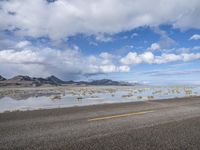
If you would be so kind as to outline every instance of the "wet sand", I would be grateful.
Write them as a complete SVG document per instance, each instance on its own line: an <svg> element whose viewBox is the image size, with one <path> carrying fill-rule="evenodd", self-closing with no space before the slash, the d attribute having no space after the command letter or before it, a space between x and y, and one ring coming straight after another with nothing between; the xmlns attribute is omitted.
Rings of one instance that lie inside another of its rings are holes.
<svg viewBox="0 0 200 150"><path fill-rule="evenodd" d="M79 107L43 110L28 111L22 112L9 112L0 114L0 149L67 149L90 150L119 149L196 149L200 149L200 97L191 97L189 98L183 98L158 101L150 101L130 103L112 104ZM89 120L102 117L104 119L91 121Z"/></svg>

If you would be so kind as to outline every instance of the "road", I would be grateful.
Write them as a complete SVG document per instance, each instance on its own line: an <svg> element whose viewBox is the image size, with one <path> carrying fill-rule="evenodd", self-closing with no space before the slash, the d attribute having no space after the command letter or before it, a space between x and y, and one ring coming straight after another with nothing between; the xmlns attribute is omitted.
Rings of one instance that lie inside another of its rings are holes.
<svg viewBox="0 0 200 150"><path fill-rule="evenodd" d="M56 109L48 110L41 110L21 112L4 113L0 114L0 149L15 149L26 150L33 149L38 150L42 149L83 150L107 150L136 149L140 150L147 149L190 149L200 149L200 97L194 97L192 98L186 98L157 101L151 101L132 103L110 104L103 105Z"/></svg>

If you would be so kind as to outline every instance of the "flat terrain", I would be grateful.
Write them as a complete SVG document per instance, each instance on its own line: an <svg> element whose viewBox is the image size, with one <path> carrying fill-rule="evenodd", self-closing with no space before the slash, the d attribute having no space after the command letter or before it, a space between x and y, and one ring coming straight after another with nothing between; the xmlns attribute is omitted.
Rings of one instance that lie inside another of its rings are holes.
<svg viewBox="0 0 200 150"><path fill-rule="evenodd" d="M21 112L4 113L0 114L0 149L44 149L89 150L98 150L139 149L190 149L200 149L200 97L192 97L188 98L184 98L158 101L151 101L132 103L112 104L92 106L45 110L41 110Z"/></svg>

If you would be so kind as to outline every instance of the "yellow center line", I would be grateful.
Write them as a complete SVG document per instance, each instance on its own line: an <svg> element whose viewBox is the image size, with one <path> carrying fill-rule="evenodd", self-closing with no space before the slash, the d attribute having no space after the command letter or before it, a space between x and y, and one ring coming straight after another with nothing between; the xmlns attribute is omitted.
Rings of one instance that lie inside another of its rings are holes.
<svg viewBox="0 0 200 150"><path fill-rule="evenodd" d="M110 116L95 118L87 120L90 121L94 121L105 120L109 119L118 118L130 116L135 115L142 115L147 113L151 113L155 111L151 110L149 111L138 112L123 114Z"/></svg>

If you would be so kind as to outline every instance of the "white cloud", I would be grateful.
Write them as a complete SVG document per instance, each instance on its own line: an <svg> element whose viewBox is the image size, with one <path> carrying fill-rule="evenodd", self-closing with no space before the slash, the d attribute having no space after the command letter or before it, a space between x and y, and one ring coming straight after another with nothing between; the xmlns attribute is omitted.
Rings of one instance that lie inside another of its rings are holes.
<svg viewBox="0 0 200 150"><path fill-rule="evenodd" d="M124 57L120 59L121 63L126 65L139 64L143 63L152 64L160 64L172 62L181 61L190 61L200 59L200 53L187 53L177 54L163 53L163 54L159 56L155 56L152 52L147 52L140 54L135 53L137 52L130 52Z"/></svg>
<svg viewBox="0 0 200 150"><path fill-rule="evenodd" d="M156 56L154 62L154 63L159 64L165 63L178 61L182 60L182 59L181 55L171 54L163 54L160 56Z"/></svg>
<svg viewBox="0 0 200 150"><path fill-rule="evenodd" d="M3 64L7 63L14 64L20 64L33 63L35 64L40 63L44 61L42 57L38 55L38 52L34 52L30 50L17 51L13 50L1 50L0 53L0 63Z"/></svg>
<svg viewBox="0 0 200 150"><path fill-rule="evenodd" d="M140 57L139 58L136 52L130 52L123 58L121 58L121 62L126 65L134 64L138 64L142 63L142 61Z"/></svg>
<svg viewBox="0 0 200 150"><path fill-rule="evenodd" d="M133 33L131 36L131 38L137 37L138 35L138 33Z"/></svg>
<svg viewBox="0 0 200 150"><path fill-rule="evenodd" d="M68 48L64 50L54 49L46 47L40 48L35 47L31 45L29 46L27 45L19 50L11 49L0 50L0 72L7 75L7 76L11 76L19 74L26 74L32 76L47 76L52 74L56 75L65 79L72 79L80 76L86 74L112 73L113 72L127 72L131 69L125 65L121 65L116 61L114 56L106 52L102 53L98 56L86 56L82 55L81 51L76 47L72 49Z"/></svg>
<svg viewBox="0 0 200 150"><path fill-rule="evenodd" d="M122 66L108 65L104 65L100 66L100 72L106 73L117 72L129 72L130 70L131 69L127 66L122 65Z"/></svg>
<svg viewBox="0 0 200 150"><path fill-rule="evenodd" d="M155 26L162 24L169 23L176 27L183 29L188 28L200 28L200 20L195 18L199 18L200 10L200 5L199 0L159 0L145 1L147 0L128 0L124 1L118 0L101 0L97 1L87 0L84 1L80 0L75 0L71 1L67 0L60 0L50 3L44 0L13 0L11 1L1 1L0 18L0 28L12 30L17 28L16 33L17 35L38 37L43 36L47 36L53 39L61 39L78 33L99 35L99 33L103 33L112 34L146 25ZM106 40L100 36L99 40ZM7 13L12 12L14 13Z"/></svg>
<svg viewBox="0 0 200 150"><path fill-rule="evenodd" d="M185 53L183 54L181 54L183 61L189 61L193 60L200 59L200 53L195 54L193 53L188 53L190 54Z"/></svg>
<svg viewBox="0 0 200 150"><path fill-rule="evenodd" d="M194 34L194 35L190 37L190 40L200 40L200 35L198 34Z"/></svg>
<svg viewBox="0 0 200 150"><path fill-rule="evenodd" d="M129 72L130 71L130 67L125 65L120 66L118 68L119 72Z"/></svg>
<svg viewBox="0 0 200 150"><path fill-rule="evenodd" d="M153 63L154 59L154 57L153 53L149 52L146 52L142 54L141 53L140 57L142 60L144 62L149 64Z"/></svg>
<svg viewBox="0 0 200 150"><path fill-rule="evenodd" d="M97 55L84 56L81 52L78 47L74 46L74 48L67 48L64 50L55 49L46 47L35 47L29 43L29 44L19 49L4 49L0 50L0 72L7 76L12 76L18 74L26 74L32 76L47 76L53 74L63 78L64 79L73 79L81 76L87 74L111 73L116 72L130 72L130 65L137 64L160 64L179 61L189 61L196 60L200 59L200 53L182 53L178 54L170 53L164 53L160 55L156 55L149 51L139 54L135 52L130 52L124 57L113 54L107 52L103 52ZM18 43L23 43L22 41Z"/></svg>
<svg viewBox="0 0 200 150"><path fill-rule="evenodd" d="M182 75L195 74L199 74L200 72L200 70L198 69L181 70L177 70L176 68L176 70L172 69L167 69L163 70L156 70L143 72L140 74L145 74L153 76L173 76Z"/></svg>
<svg viewBox="0 0 200 150"><path fill-rule="evenodd" d="M95 39L97 40L95 41L102 42L109 42L113 40L112 37L104 34L97 34Z"/></svg>
<svg viewBox="0 0 200 150"><path fill-rule="evenodd" d="M152 43L150 47L150 50L155 51L156 50L160 50L160 45L157 43Z"/></svg>
<svg viewBox="0 0 200 150"><path fill-rule="evenodd" d="M120 59L122 60L120 60L122 64L130 65L133 64L137 64L146 63L150 64L153 63L154 59L154 56L152 52L146 52L142 54L138 55L136 52L130 52L124 57Z"/></svg>
<svg viewBox="0 0 200 150"><path fill-rule="evenodd" d="M23 48L31 44L29 41L20 41L20 42L16 44L16 48Z"/></svg>
<svg viewBox="0 0 200 150"><path fill-rule="evenodd" d="M102 54L101 52L99 56L105 59L110 59L114 56L113 55L107 52L102 52Z"/></svg>

